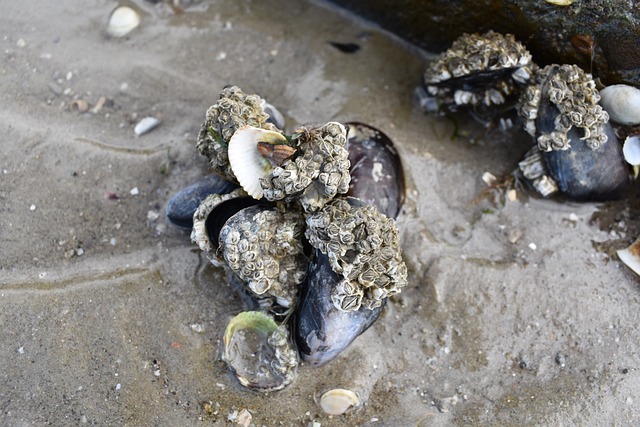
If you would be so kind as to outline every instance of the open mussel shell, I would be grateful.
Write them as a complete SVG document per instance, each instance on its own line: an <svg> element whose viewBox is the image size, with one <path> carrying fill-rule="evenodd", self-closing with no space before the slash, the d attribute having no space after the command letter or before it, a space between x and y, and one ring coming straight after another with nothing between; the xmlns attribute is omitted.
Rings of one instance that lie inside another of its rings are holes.
<svg viewBox="0 0 640 427"><path fill-rule="evenodd" d="M391 218L396 218L399 213L405 198L405 179L400 157L390 138L380 130L366 124L357 122L348 122L348 133L347 148L349 152L350 170L351 179L347 195L355 197L366 203L375 205L380 212Z"/></svg>
<svg viewBox="0 0 640 427"><path fill-rule="evenodd" d="M214 265L220 265L222 258L218 250L219 246L219 238L220 232L227 220L241 210L254 205L261 204L261 202L248 196L241 189L237 189L227 195L212 194L206 197L197 209L193 217L193 227L191 235L191 240L199 246L201 250L206 252L207 256Z"/></svg>
<svg viewBox="0 0 640 427"><path fill-rule="evenodd" d="M629 168L624 159L621 147L610 124L604 124L605 133L608 137L608 142L595 149L590 149L581 139L581 131L575 128L571 129L568 134L568 138L572 141L571 148L567 150L554 150L542 153L547 172L554 181L563 195L573 200L580 201L594 200L593 201L617 199L623 195L631 182Z"/></svg>
<svg viewBox="0 0 640 427"><path fill-rule="evenodd" d="M223 358L243 386L254 390L266 392L279 390L290 384L294 380L298 363L298 357L289 340L287 329L279 326L270 315L259 311L247 311L239 314L230 321L224 333L224 347Z"/></svg>
<svg viewBox="0 0 640 427"><path fill-rule="evenodd" d="M344 311L337 308L332 301L332 293L340 278L332 269L327 256L316 249L315 255L309 266L309 273L308 278L301 290L300 301L298 307L295 328L296 343L301 357L305 362L315 366L321 365L335 358L378 319L386 304L386 300L379 306L373 309L362 306L357 311Z"/></svg>
<svg viewBox="0 0 640 427"><path fill-rule="evenodd" d="M187 229L191 229L193 225L193 216L198 207L206 197L212 194L227 194L237 188L237 185L215 174L211 174L193 183L187 187L177 192L169 201L165 210L167 218L171 223L179 227Z"/></svg>

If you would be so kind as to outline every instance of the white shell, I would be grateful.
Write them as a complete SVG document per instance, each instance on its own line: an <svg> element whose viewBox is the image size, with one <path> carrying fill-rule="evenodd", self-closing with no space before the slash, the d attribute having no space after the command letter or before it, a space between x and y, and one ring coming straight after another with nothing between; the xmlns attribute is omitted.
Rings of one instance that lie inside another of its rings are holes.
<svg viewBox="0 0 640 427"><path fill-rule="evenodd" d="M133 9L126 6L119 6L111 14L109 19L107 31L110 36L115 37L122 37L126 35L140 24L140 15Z"/></svg>
<svg viewBox="0 0 640 427"><path fill-rule="evenodd" d="M257 147L258 142L265 142L273 144L281 144L286 142L286 138L280 133L246 125L240 128L234 133L229 142L228 151L229 162L232 170L242 188L252 197L256 199L261 199L263 195L263 190L260 183L260 178L269 173L273 168L270 162L259 153Z"/></svg>
<svg viewBox="0 0 640 427"><path fill-rule="evenodd" d="M343 389L337 388L339 389L333 389L326 392L320 397L320 406L324 413L331 415L343 415L351 406L357 406L360 402L358 396L352 390Z"/></svg>
<svg viewBox="0 0 640 427"><path fill-rule="evenodd" d="M630 164L635 166L640 164L640 135L633 135L626 138L623 147L623 152L626 162Z"/></svg>
<svg viewBox="0 0 640 427"><path fill-rule="evenodd" d="M619 84L606 87L600 91L601 100L600 104L608 113L612 121L620 124L633 126L640 124L640 89L627 85Z"/></svg>
<svg viewBox="0 0 640 427"><path fill-rule="evenodd" d="M160 124L160 120L154 117L145 117L137 123L134 129L134 133L138 136L144 135L149 132L155 128Z"/></svg>
<svg viewBox="0 0 640 427"><path fill-rule="evenodd" d="M640 275L640 237L631 245L627 249L618 250L617 253L621 261L636 273L636 274Z"/></svg>

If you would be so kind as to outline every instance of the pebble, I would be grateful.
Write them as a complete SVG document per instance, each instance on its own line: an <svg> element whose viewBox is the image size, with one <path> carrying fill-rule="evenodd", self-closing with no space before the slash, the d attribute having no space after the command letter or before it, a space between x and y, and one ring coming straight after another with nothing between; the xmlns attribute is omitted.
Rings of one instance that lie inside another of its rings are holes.
<svg viewBox="0 0 640 427"><path fill-rule="evenodd" d="M162 123L157 118L153 117L145 117L137 123L134 129L134 133L138 136L144 135L152 130Z"/></svg>
<svg viewBox="0 0 640 427"><path fill-rule="evenodd" d="M532 244L531 242L528 246L530 249L535 251L537 249L537 245L536 244L532 242Z"/></svg>
<svg viewBox="0 0 640 427"><path fill-rule="evenodd" d="M35 204L32 204L30 207L30 211L32 211L36 210L36 208Z"/></svg>
<svg viewBox="0 0 640 427"><path fill-rule="evenodd" d="M138 187L135 187L130 190L130 194L133 196L135 196L139 194L139 190Z"/></svg>
<svg viewBox="0 0 640 427"><path fill-rule="evenodd" d="M16 46L20 48L26 47L26 41L23 39L21 38L16 42Z"/></svg>

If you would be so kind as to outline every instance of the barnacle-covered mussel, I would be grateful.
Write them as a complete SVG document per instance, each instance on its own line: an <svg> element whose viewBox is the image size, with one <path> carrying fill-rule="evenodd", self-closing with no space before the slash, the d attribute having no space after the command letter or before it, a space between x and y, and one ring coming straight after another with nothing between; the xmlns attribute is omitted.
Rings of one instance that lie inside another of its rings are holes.
<svg viewBox="0 0 640 427"><path fill-rule="evenodd" d="M426 91L422 88L418 88L417 96L423 108L428 111L440 110L444 109L454 111L461 107L469 107L479 112L496 111L506 104L515 102L522 88L526 86L537 67L532 60L532 56L520 42L516 41L513 35L489 31L484 34L464 34L459 38L426 69L423 78Z"/></svg>
<svg viewBox="0 0 640 427"><path fill-rule="evenodd" d="M559 65L553 64L540 70L519 101L518 112L524 122L524 129L534 137L536 144L520 164L524 177L531 181L536 189L545 196L558 191L572 200L599 200L616 198L623 194L630 182L630 171L622 153L622 148L610 123L608 113L599 105L600 95L591 76L575 65Z"/></svg>
<svg viewBox="0 0 640 427"><path fill-rule="evenodd" d="M212 171L241 187L211 194L197 193L203 200L197 208L193 208L193 197L172 198L175 207L188 198L189 206L182 210L194 209L192 238L215 266L224 266L230 285L240 285L242 292L252 300L251 308L256 308L273 321L281 318L276 341L264 332L264 325L271 324L259 315L247 314L230 323L225 340L225 358L244 386L262 390L276 390L291 382L298 359L289 356L294 347L286 328L291 327L303 359L313 364L323 363L333 358L379 317L388 297L397 293L406 283L406 269L401 257L394 218L399 212L404 194L403 174L397 153L386 136L373 128L358 123L359 134L348 139L347 128L338 122L301 126L289 136L271 121L270 116L280 116L257 95L245 95L237 86L223 89L219 101L209 109L197 142L198 150L209 159ZM243 361L244 338L253 328L263 328L254 335L260 340L258 359L268 360L278 354L288 355L279 363L281 375L269 374L261 378L240 371L231 361ZM328 342L324 347L306 345L314 335ZM350 170L352 154L347 147L353 148L354 163L373 166ZM304 328L310 321L315 322L312 331Z"/></svg>

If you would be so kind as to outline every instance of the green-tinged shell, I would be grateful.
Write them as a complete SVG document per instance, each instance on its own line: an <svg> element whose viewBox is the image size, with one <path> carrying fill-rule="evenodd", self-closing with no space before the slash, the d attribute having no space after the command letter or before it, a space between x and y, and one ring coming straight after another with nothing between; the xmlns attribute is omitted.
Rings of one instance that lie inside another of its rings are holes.
<svg viewBox="0 0 640 427"><path fill-rule="evenodd" d="M536 138L539 149L544 152L555 150L567 150L572 146L568 133L574 127L579 128L585 134L580 138L593 150L599 148L602 144L606 143L608 138L603 126L609 121L609 116L598 103L600 96L590 75L577 66L568 64L562 65L553 64L542 69L536 73L532 82L520 99L518 107L519 114L525 121L525 130ZM536 123L545 123L552 120L551 131L542 131L536 128Z"/></svg>
<svg viewBox="0 0 640 427"><path fill-rule="evenodd" d="M272 317L262 312L256 311L247 311L239 314L230 321L225 331L223 359L235 374L242 385L248 388L265 392L279 390L291 383L295 379L298 357L289 340L289 334L284 326L278 326Z"/></svg>
<svg viewBox="0 0 640 427"><path fill-rule="evenodd" d="M231 86L222 90L218 102L210 107L207 112L205 121L202 125L197 142L197 150L209 159L211 167L215 172L232 181L237 181L229 165L227 150L230 139L238 128L248 125L255 127L275 131L279 131L274 125L268 122L269 116L265 111L265 101L257 95L247 95L239 87Z"/></svg>
<svg viewBox="0 0 640 427"><path fill-rule="evenodd" d="M336 122L330 122L321 127L309 127L298 129L292 137L292 141L296 143L297 155L281 167L275 167L268 175L261 179L264 197L269 200L280 200L289 201L298 199L307 213L316 211L338 194L343 194L348 191L350 179L348 153L346 148L347 134L345 127L341 124Z"/></svg>
<svg viewBox="0 0 640 427"><path fill-rule="evenodd" d="M269 208L263 205L257 205L241 210L226 221L220 232L219 240L220 249L227 264L239 278L245 282L250 291L258 297L273 297L280 306L289 307L296 303L300 284L305 278L308 260L304 253L302 239L305 224L302 212L294 210L281 211L274 207Z"/></svg>
<svg viewBox="0 0 640 427"><path fill-rule="evenodd" d="M396 294L407 284L407 269L401 257L401 252L398 242L398 231L394 220L382 215L373 205L366 205L356 199L346 198L338 198L330 202L317 212L307 216L307 226L306 235L311 245L328 256L332 270L341 276L341 280L334 289L331 297L335 307L345 311L358 310L361 305L372 309L378 307L386 297Z"/></svg>

